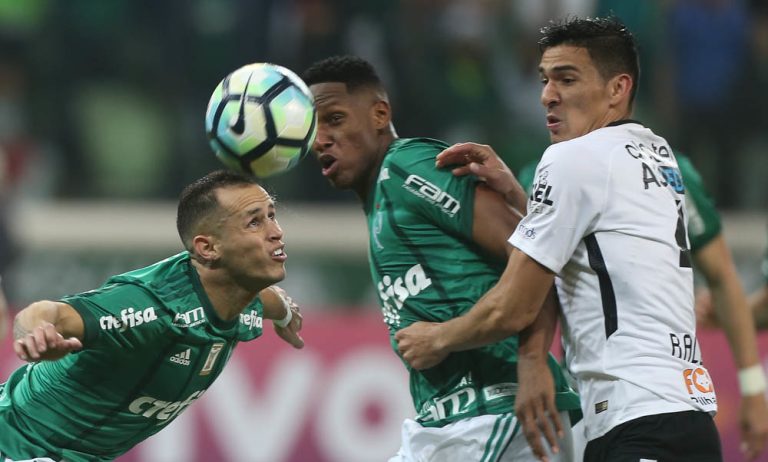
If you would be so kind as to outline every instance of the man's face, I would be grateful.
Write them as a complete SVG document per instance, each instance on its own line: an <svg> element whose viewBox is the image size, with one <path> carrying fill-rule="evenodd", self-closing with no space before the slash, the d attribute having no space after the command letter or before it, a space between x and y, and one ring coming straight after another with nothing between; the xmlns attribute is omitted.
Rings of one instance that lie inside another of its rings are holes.
<svg viewBox="0 0 768 462"><path fill-rule="evenodd" d="M318 115L318 132L313 148L322 169L322 173L335 188L361 190L374 174L372 171L378 166L379 147L378 130L376 125L375 106L378 100L375 92L371 89L361 88L352 93L348 91L345 83L316 83L309 87L314 96Z"/></svg>
<svg viewBox="0 0 768 462"><path fill-rule="evenodd" d="M285 279L285 263L287 256L284 252L283 233L277 221L274 202L264 189L256 185L220 188L215 192L222 211L214 232L215 240L219 255L218 263L239 285L249 288L260 289Z"/></svg>
<svg viewBox="0 0 768 462"><path fill-rule="evenodd" d="M569 140L581 136L606 125L612 121L609 114L611 89L610 83L602 77L586 49L569 45L559 45L545 50L542 55L539 70L543 85L541 101L546 110L546 122L552 143Z"/></svg>

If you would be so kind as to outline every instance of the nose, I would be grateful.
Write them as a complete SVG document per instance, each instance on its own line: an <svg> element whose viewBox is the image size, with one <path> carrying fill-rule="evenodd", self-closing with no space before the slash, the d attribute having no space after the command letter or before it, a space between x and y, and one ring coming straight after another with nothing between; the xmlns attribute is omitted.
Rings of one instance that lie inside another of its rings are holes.
<svg viewBox="0 0 768 462"><path fill-rule="evenodd" d="M312 148L317 154L323 153L325 149L329 148L333 143L332 138L328 130L324 128L320 125L316 136L313 142Z"/></svg>
<svg viewBox="0 0 768 462"><path fill-rule="evenodd" d="M554 85L550 81L543 85L541 96L541 102L546 109L551 107L559 102L559 96Z"/></svg>
<svg viewBox="0 0 768 462"><path fill-rule="evenodd" d="M269 236L270 240L274 240L278 241L282 240L282 239L284 235L283 231L277 220L275 220L271 222L273 225Z"/></svg>

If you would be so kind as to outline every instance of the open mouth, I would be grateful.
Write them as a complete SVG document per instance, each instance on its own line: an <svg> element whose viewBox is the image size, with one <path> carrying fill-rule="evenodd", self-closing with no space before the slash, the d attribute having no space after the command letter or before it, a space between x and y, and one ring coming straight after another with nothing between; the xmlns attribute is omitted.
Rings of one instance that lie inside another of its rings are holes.
<svg viewBox="0 0 768 462"><path fill-rule="evenodd" d="M285 261L287 259L287 255L284 250L284 247L279 247L272 252L272 258L275 260L281 261Z"/></svg>
<svg viewBox="0 0 768 462"><path fill-rule="evenodd" d="M561 120L557 117L553 115L547 115L546 118L546 124L548 129L553 129L558 127L561 122Z"/></svg>
<svg viewBox="0 0 768 462"><path fill-rule="evenodd" d="M334 170L337 163L337 159L329 154L322 154L317 158L320 164L322 169L322 175L327 176Z"/></svg>

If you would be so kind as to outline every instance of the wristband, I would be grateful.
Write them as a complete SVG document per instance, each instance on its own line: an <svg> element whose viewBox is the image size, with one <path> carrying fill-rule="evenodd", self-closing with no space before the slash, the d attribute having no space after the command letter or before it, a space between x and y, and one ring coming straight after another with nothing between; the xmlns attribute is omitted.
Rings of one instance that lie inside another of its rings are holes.
<svg viewBox="0 0 768 462"><path fill-rule="evenodd" d="M764 392L768 386L762 366L758 362L758 364L739 370L738 377L741 395L746 396L756 395Z"/></svg>
<svg viewBox="0 0 768 462"><path fill-rule="evenodd" d="M288 304L283 299L283 304L286 309L286 314L284 318L280 320L273 320L273 324L277 325L278 327L285 328L291 322L293 315L292 310Z"/></svg>

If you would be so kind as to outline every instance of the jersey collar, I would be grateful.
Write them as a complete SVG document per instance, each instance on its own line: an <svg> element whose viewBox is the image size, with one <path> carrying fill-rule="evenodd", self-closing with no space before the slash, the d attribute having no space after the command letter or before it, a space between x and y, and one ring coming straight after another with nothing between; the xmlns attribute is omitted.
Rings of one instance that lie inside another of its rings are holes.
<svg viewBox="0 0 768 462"><path fill-rule="evenodd" d="M632 119L622 119L611 122L605 126L607 127L611 127L618 126L631 123L638 124L642 126L644 126L642 123L636 120Z"/></svg>

